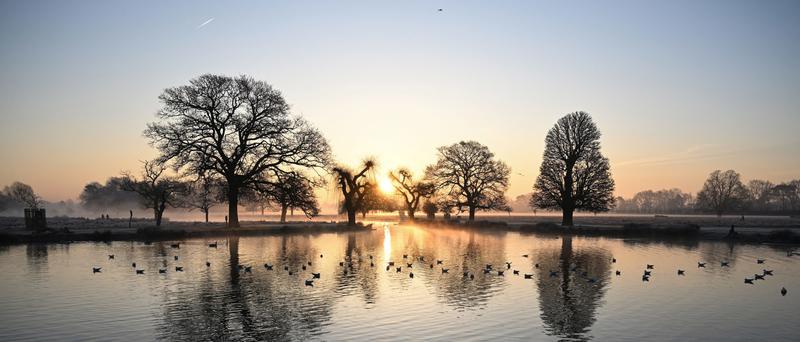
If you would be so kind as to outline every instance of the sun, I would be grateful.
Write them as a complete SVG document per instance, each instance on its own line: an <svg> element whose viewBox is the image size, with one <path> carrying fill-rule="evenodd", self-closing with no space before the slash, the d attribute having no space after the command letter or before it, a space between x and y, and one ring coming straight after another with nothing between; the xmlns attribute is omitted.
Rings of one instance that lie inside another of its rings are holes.
<svg viewBox="0 0 800 342"><path fill-rule="evenodd" d="M384 193L386 194L390 194L394 193L395 190L391 180L387 177L381 177L378 181L378 185L380 190Z"/></svg>

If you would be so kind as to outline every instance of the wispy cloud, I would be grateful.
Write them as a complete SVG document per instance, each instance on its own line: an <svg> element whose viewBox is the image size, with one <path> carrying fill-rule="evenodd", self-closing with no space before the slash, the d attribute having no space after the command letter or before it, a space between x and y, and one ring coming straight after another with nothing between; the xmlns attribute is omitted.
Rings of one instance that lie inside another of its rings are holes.
<svg viewBox="0 0 800 342"><path fill-rule="evenodd" d="M211 17L195 28L198 29L199 29L214 21L215 18L213 17Z"/></svg>

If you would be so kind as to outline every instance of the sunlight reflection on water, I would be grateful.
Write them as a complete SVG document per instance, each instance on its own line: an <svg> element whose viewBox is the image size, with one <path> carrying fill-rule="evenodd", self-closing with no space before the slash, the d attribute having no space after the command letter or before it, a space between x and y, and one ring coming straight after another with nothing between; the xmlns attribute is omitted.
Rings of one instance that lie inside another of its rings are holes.
<svg viewBox="0 0 800 342"><path fill-rule="evenodd" d="M785 246L735 245L721 242L628 240L597 238L539 236L488 230L479 231L384 225L383 229L354 233L289 235L182 241L179 249L170 248L172 241L146 243L130 242L0 246L0 340L168 339L173 340L306 339L338 340L411 339L457 340L490 339L515 340L644 340L791 340L797 335L800 276L799 257L788 257ZM771 268L775 275L748 286L742 279ZM385 263L370 266L369 254L378 260L395 261L402 270L385 270ZM646 264L654 264L650 281L641 281ZM103 267L102 273L92 274L91 267ZM707 268L697 268L697 261L707 262ZM780 296L780 287L789 289L787 296ZM485 264L492 264L492 272L484 273ZM145 274L136 276L134 269L144 269ZM756 258L766 258L765 264L756 264ZM184 266L184 272L175 272L175 266ZM207 247L218 239L218 248ZM264 263L275 265L268 271Z"/></svg>

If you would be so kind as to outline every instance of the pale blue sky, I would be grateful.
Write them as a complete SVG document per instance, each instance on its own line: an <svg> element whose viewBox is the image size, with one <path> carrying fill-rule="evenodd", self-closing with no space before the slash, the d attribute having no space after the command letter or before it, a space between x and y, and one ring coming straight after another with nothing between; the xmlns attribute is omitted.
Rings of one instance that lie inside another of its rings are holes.
<svg viewBox="0 0 800 342"><path fill-rule="evenodd" d="M604 135L602 143L618 185L618 194L629 196L641 189L675 187L696 193L710 170L736 168L745 179L762 178L779 181L800 177L800 1L478 1L326 2L80 1L1 1L0 14L0 186L17 179L28 183L50 200L76 198L85 183L115 175L154 155L141 133L159 107L157 97L165 87L181 85L202 73L247 74L280 88L296 113L304 115L327 135L338 159L351 164L368 155L377 156L385 170L402 164L418 171L435 160L435 147L469 138L486 144L513 168L511 196L530 191L541 158L544 136L558 117L570 111L590 111Z"/></svg>

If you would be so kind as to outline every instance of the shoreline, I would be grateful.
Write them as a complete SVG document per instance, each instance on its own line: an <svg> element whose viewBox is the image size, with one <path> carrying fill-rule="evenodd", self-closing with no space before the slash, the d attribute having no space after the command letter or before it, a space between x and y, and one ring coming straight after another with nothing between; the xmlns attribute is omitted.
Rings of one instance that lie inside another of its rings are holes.
<svg viewBox="0 0 800 342"><path fill-rule="evenodd" d="M401 224L408 223L434 229L439 228L473 229L489 232L512 232L559 236L576 236L622 238L646 238L656 240L686 239L708 241L723 241L745 243L800 244L800 225L788 224L766 227L736 227L736 236L728 236L728 228L721 226L701 226L695 223L677 222L644 222L648 221L607 223L580 222L572 227L564 227L550 220L531 222L495 217L490 220L478 220L471 222L460 220L439 220L417 219L413 221L383 220L367 220L352 227L341 222L330 221L286 222L262 221L258 222L246 221L239 228L226 228L220 223L206 223L179 221L171 222L159 228L139 222L132 228L123 227L115 220L104 222L84 220L96 224L107 224L93 227L86 226L54 228L42 231L0 228L0 244L53 243L67 243L85 241L107 242L112 241L156 241L210 237L275 235L292 234L312 234L369 231L373 223L390 222Z"/></svg>

